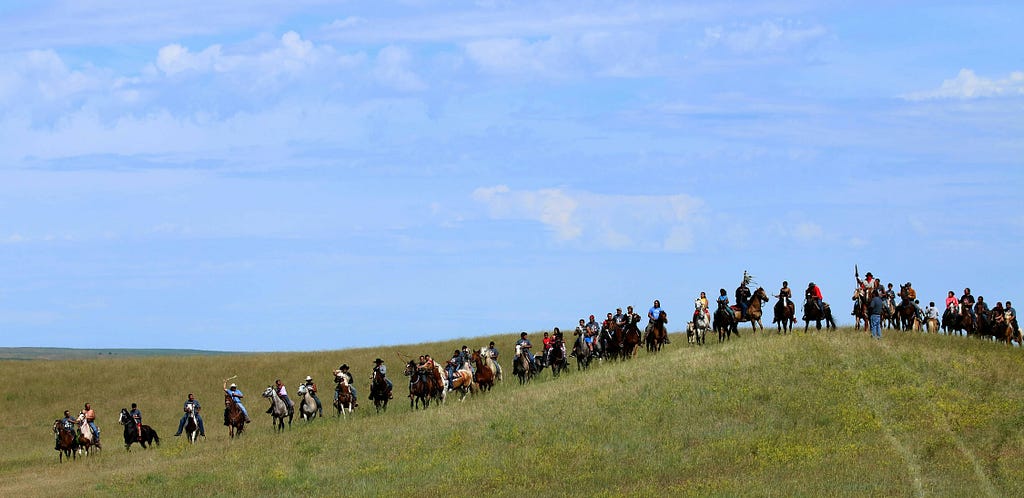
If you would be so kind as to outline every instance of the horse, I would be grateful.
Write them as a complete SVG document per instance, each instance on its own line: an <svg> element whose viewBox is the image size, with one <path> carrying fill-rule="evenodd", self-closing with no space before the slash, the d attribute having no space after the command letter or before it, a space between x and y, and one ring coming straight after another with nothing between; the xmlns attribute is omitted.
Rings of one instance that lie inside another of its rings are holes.
<svg viewBox="0 0 1024 498"><path fill-rule="evenodd" d="M335 371L335 378L338 382L336 389L337 399L333 402L336 409L336 417L353 413L354 402L350 386L347 375L343 375L341 371ZM371 387L371 397L373 397L372 386ZM386 407L386 394L384 403Z"/></svg>
<svg viewBox="0 0 1024 498"><path fill-rule="evenodd" d="M625 323L625 329L622 335L620 355L622 359L628 359L636 357L639 350L639 346L642 341L641 334L637 325L640 319L639 314Z"/></svg>
<svg viewBox="0 0 1024 498"><path fill-rule="evenodd" d="M701 345L706 343L706 333L710 327L710 319L709 314L701 299L695 299L695 309L691 321L687 323L687 339L689 344Z"/></svg>
<svg viewBox="0 0 1024 498"><path fill-rule="evenodd" d="M548 362L552 371L553 377L557 377L568 368L567 360L565 352L565 345L561 335L559 333L552 342L548 354Z"/></svg>
<svg viewBox="0 0 1024 498"><path fill-rule="evenodd" d="M429 402L433 395L435 380L433 377L433 372L421 371L414 360L410 360L407 365L404 374L410 378L410 383L409 387L410 391L410 409L418 409L421 402L424 409L429 406Z"/></svg>
<svg viewBox="0 0 1024 498"><path fill-rule="evenodd" d="M913 330L920 330L920 323L918 320L916 310L911 301L905 300L896 307L896 316L901 329L906 331Z"/></svg>
<svg viewBox="0 0 1024 498"><path fill-rule="evenodd" d="M194 443L198 437L199 431L198 420L194 409L194 405L190 403L185 403L185 410L186 422L184 428L185 433L190 443Z"/></svg>
<svg viewBox="0 0 1024 498"><path fill-rule="evenodd" d="M868 306L870 301L870 297L865 289L858 287L855 291L852 298L855 302L852 314L855 318L855 330L860 330L861 326L860 324L863 323L863 330L868 331L870 323L868 312Z"/></svg>
<svg viewBox="0 0 1024 498"><path fill-rule="evenodd" d="M515 349L515 360L513 364L513 374L518 377L521 385L530 381L535 374L539 372L538 368L533 363L532 365L527 354L520 344L516 344Z"/></svg>
<svg viewBox="0 0 1024 498"><path fill-rule="evenodd" d="M299 410L300 418L308 422L314 419L317 413L317 405L316 400L312 395L312 391L304 384L300 384L297 389L297 393L300 397Z"/></svg>
<svg viewBox="0 0 1024 498"><path fill-rule="evenodd" d="M94 446L98 449L102 449L101 445L96 439L91 427L86 420L84 411L77 417L76 422L79 426L78 447L78 452L87 455L89 455L93 446Z"/></svg>
<svg viewBox="0 0 1024 498"><path fill-rule="evenodd" d="M380 371L375 369L371 378L370 393L370 398L374 403L375 409L378 414L382 411L386 411L389 400L391 396L385 376Z"/></svg>
<svg viewBox="0 0 1024 498"><path fill-rule="evenodd" d="M460 401L462 401L470 394L474 394L477 389L477 385L474 381L474 376L472 371L467 363L463 362L460 368L454 372L455 376L451 380L449 387L449 391L457 391L461 393Z"/></svg>
<svg viewBox="0 0 1024 498"><path fill-rule="evenodd" d="M495 368L486 348L481 348L481 350L472 352L472 359L476 367L475 380L481 391L489 391L493 386L495 382Z"/></svg>
<svg viewBox="0 0 1024 498"><path fill-rule="evenodd" d="M118 422L124 426L124 438L126 450L130 450L131 443L139 443L142 448L146 449L147 445L152 446L154 442L159 446L160 440L156 431L146 424L141 425L141 430L132 416L131 416L126 408L122 408L120 413Z"/></svg>
<svg viewBox="0 0 1024 498"><path fill-rule="evenodd" d="M739 336L738 328L733 310L721 305L716 311L713 318L713 329L718 333L719 343L730 340L732 334Z"/></svg>
<svg viewBox="0 0 1024 498"><path fill-rule="evenodd" d="M649 352L659 352L664 345L667 338L667 331L666 324L668 323L667 312L661 311L658 318L649 325L645 339L646 347Z"/></svg>
<svg viewBox="0 0 1024 498"><path fill-rule="evenodd" d="M229 438L233 438L237 435L241 435L245 428L245 416L241 409L229 394L225 394L225 400L224 425L229 427Z"/></svg>
<svg viewBox="0 0 1024 498"><path fill-rule="evenodd" d="M263 393L262 396L270 401L270 413L272 416L272 423L278 432L282 432L285 428L283 419L288 418L288 427L290 428L295 410L289 408L273 386L268 386Z"/></svg>
<svg viewBox="0 0 1024 498"><path fill-rule="evenodd" d="M770 301L763 287L758 287L751 296L747 307L746 316L742 316L742 309L737 304L731 307L733 311L736 324L749 321L752 327L752 331L763 330L763 325L761 321L762 315L762 303Z"/></svg>
<svg viewBox="0 0 1024 498"><path fill-rule="evenodd" d="M790 298L784 297L780 297L773 309L774 313L773 322L777 324L778 333L785 335L790 331L795 323L795 305Z"/></svg>
<svg viewBox="0 0 1024 498"><path fill-rule="evenodd" d="M826 323L826 329L836 330L837 326L832 315L830 307L828 303L822 303L822 310L819 310L818 305L808 300L803 305L805 328L805 334L808 330L810 321L816 321L816 330L821 330L821 323L824 319Z"/></svg>
<svg viewBox="0 0 1024 498"><path fill-rule="evenodd" d="M65 457L76 459L79 442L74 430L67 428L60 419L54 420L53 429L57 443L56 448L59 453L59 461L62 462Z"/></svg>
<svg viewBox="0 0 1024 498"><path fill-rule="evenodd" d="M591 349L585 339L585 332L573 332L577 337L574 342L573 353L576 359L578 372L580 370L587 370L591 361Z"/></svg>

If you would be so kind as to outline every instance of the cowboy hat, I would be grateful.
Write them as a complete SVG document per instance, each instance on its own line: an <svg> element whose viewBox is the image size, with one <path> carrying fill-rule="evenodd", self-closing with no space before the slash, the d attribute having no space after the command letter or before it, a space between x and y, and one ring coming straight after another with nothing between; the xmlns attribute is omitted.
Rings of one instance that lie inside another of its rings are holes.
<svg viewBox="0 0 1024 498"><path fill-rule="evenodd" d="M313 380L311 376L307 376L305 379L308 383L308 381L312 381Z"/></svg>

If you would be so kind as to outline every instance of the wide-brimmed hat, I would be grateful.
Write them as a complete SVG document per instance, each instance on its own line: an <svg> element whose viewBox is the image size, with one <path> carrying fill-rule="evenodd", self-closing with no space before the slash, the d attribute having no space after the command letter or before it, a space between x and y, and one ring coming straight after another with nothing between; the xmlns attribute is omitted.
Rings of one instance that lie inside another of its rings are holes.
<svg viewBox="0 0 1024 498"><path fill-rule="evenodd" d="M232 388L236 388L238 386L234 383L233 383L228 387Z"/></svg>
<svg viewBox="0 0 1024 498"><path fill-rule="evenodd" d="M383 363L383 360L380 358L376 358L374 361L375 364L378 364Z"/></svg>
<svg viewBox="0 0 1024 498"><path fill-rule="evenodd" d="M313 380L311 376L307 376L305 379L308 383L308 381L312 381Z"/></svg>
<svg viewBox="0 0 1024 498"><path fill-rule="evenodd" d="M350 367L346 364L342 364L339 368L339 370L344 370L349 368Z"/></svg>

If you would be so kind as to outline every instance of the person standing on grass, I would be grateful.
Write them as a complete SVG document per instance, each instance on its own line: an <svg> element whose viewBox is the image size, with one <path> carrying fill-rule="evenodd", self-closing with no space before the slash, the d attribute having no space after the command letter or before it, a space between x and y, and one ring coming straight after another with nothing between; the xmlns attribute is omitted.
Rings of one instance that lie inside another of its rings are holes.
<svg viewBox="0 0 1024 498"><path fill-rule="evenodd" d="M883 290L878 293L876 293L869 303L868 308L870 326L872 338L879 340L881 339L881 315L886 306L886 305L880 294Z"/></svg>

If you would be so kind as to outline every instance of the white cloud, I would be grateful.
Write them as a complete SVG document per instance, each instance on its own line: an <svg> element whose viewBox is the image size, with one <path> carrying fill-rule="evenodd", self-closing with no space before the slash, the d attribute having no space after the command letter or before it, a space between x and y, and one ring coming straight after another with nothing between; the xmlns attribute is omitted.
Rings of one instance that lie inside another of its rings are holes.
<svg viewBox="0 0 1024 498"><path fill-rule="evenodd" d="M178 44L170 44L159 49L156 61L156 67L166 75L172 75L188 71L204 72L215 68L222 60L221 45L213 45L198 53L191 53L189 49Z"/></svg>
<svg viewBox="0 0 1024 498"><path fill-rule="evenodd" d="M736 53L745 54L783 52L808 45L824 37L829 32L821 25L805 26L799 23L787 21L764 21L756 25L743 25L727 27L717 26L707 28L701 46L706 49L722 47Z"/></svg>
<svg viewBox="0 0 1024 498"><path fill-rule="evenodd" d="M517 191L504 185L478 188L473 193L473 199L487 205L492 218L538 221L553 232L559 241L577 241L589 247L595 244L610 249L634 249L677 252L690 250L694 247L695 231L702 223L700 215L704 203L699 199L685 194L667 195L618 195L548 189Z"/></svg>
<svg viewBox="0 0 1024 498"><path fill-rule="evenodd" d="M824 232L821 226L812 222L801 222L796 225L792 232L793 237L802 242L809 242L819 240L823 237Z"/></svg>
<svg viewBox="0 0 1024 498"><path fill-rule="evenodd" d="M412 57L407 49L396 46L383 47L379 52L375 61L374 74L380 83L401 91L415 92L423 90L428 87L422 80L411 68Z"/></svg>
<svg viewBox="0 0 1024 498"><path fill-rule="evenodd" d="M946 99L968 99L1019 96L1024 96L1024 71L1013 71L1006 78L994 79L980 77L972 70L964 68L960 70L955 78L945 80L937 89L912 93L903 96L905 100L916 101Z"/></svg>
<svg viewBox="0 0 1024 498"><path fill-rule="evenodd" d="M559 35L536 40L517 38L487 38L470 41L464 44L463 49L468 59L476 64L485 72L499 75L534 76L559 79L581 74L616 77L637 77L652 74L665 64L664 57L659 56L656 38L651 33L594 31L571 35Z"/></svg>

